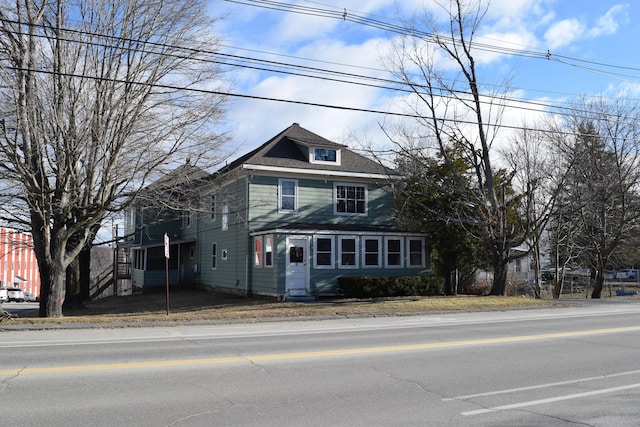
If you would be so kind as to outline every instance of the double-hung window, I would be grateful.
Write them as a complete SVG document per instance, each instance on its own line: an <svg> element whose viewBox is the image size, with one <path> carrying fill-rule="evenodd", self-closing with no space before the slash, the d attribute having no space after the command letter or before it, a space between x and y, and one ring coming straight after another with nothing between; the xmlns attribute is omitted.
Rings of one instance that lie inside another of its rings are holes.
<svg viewBox="0 0 640 427"><path fill-rule="evenodd" d="M263 266L262 250L263 244L263 238L261 237L255 237L254 240L254 266L259 268Z"/></svg>
<svg viewBox="0 0 640 427"><path fill-rule="evenodd" d="M297 212L297 180L280 179L278 189L278 211L287 213L290 212Z"/></svg>
<svg viewBox="0 0 640 427"><path fill-rule="evenodd" d="M385 240L386 253L385 264L385 268L401 268L403 265L403 242L402 238L388 237Z"/></svg>
<svg viewBox="0 0 640 427"><path fill-rule="evenodd" d="M365 185L352 184L336 183L334 186L334 213L338 215L367 215L367 189Z"/></svg>
<svg viewBox="0 0 640 427"><path fill-rule="evenodd" d="M273 235L268 235L264 237L264 267L269 268L273 267Z"/></svg>
<svg viewBox="0 0 640 427"><path fill-rule="evenodd" d="M221 229L222 231L226 231L228 230L229 222L228 224L229 218L229 207L227 203L225 202L222 207L222 212Z"/></svg>
<svg viewBox="0 0 640 427"><path fill-rule="evenodd" d="M409 267L425 267L425 247L424 238L412 237L407 238L408 264Z"/></svg>
<svg viewBox="0 0 640 427"><path fill-rule="evenodd" d="M330 269L334 268L334 238L331 236L314 236L314 269Z"/></svg>
<svg viewBox="0 0 640 427"><path fill-rule="evenodd" d="M339 262L339 268L358 268L358 249L357 251L358 242L357 238L352 236L339 236L339 252L338 256Z"/></svg>
<svg viewBox="0 0 640 427"><path fill-rule="evenodd" d="M372 268L381 267L382 262L382 239L379 237L364 237L363 240L363 264L362 262L364 268Z"/></svg>
<svg viewBox="0 0 640 427"><path fill-rule="evenodd" d="M258 268L262 267L269 268L273 267L273 235L268 235L266 236L258 236L254 238L254 266Z"/></svg>

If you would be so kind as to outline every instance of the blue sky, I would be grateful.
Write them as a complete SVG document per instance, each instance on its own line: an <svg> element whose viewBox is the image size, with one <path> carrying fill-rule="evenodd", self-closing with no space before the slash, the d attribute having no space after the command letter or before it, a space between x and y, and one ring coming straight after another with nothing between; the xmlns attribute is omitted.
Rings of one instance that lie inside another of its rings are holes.
<svg viewBox="0 0 640 427"><path fill-rule="evenodd" d="M552 60L478 51L476 59L483 84L493 84L510 75L510 89L519 98L560 105L582 94L622 94L633 99L640 99L640 53L637 41L640 37L640 3L604 0L493 0L475 40L483 44L539 53L550 52ZM223 39L225 53L364 75L390 78L381 62L395 34L344 20L286 12L220 0L211 3L211 13L224 17L216 30ZM233 140L240 148L240 154L258 146L294 122L337 142L358 146L356 141L383 144L385 137L379 129L379 123L395 120L380 114L347 111L250 99L232 98L226 118L233 130ZM384 111L401 111L398 102L399 94L381 89L247 69L234 69L231 73L234 79L233 93L255 96ZM397 6L392 0L292 1L285 2L307 8L356 14L387 23L399 24ZM402 0L400 16L407 17L426 8L437 13L432 0ZM516 109L505 114L508 124L519 124L532 113ZM237 0L243 3L257 4L248 0Z"/></svg>

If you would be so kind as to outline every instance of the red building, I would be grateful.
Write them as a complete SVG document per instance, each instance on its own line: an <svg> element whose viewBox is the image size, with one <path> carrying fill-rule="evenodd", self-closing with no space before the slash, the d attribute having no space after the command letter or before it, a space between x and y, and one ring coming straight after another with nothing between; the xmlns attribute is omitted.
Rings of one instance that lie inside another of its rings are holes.
<svg viewBox="0 0 640 427"><path fill-rule="evenodd" d="M30 234L6 228L0 227L0 287L5 287L18 286L23 290L39 296L40 292L40 277L36 257L33 248L33 238Z"/></svg>

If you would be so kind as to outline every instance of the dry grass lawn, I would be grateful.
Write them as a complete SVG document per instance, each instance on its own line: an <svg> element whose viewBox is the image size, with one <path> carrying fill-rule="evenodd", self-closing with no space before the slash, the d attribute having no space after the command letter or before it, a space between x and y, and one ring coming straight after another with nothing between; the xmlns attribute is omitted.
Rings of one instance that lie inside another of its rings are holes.
<svg viewBox="0 0 640 427"><path fill-rule="evenodd" d="M155 322L197 322L216 321L227 322L241 320L256 321L262 319L385 316L419 314L448 311L496 310L550 306L552 302L527 298L505 297L482 297L470 296L399 298L360 300L332 300L312 302L277 302L269 300L233 297L226 295L193 291L171 292L169 300L169 314L167 314L165 294L146 294L109 298L88 302L85 309L68 312L61 318L39 318L36 311L21 314L19 318L6 319L3 324L27 325L50 324L96 324L101 326Z"/></svg>

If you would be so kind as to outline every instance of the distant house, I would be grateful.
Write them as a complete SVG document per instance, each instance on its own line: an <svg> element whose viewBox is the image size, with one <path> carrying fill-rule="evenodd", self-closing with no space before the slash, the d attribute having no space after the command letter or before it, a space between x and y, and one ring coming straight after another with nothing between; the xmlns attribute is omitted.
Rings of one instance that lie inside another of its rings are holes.
<svg viewBox="0 0 640 427"><path fill-rule="evenodd" d="M211 175L186 165L162 182L173 183L175 188L189 184L189 191L176 192L175 197L185 197L185 207L179 215L159 214L157 209L142 205L132 208L127 216L125 227L129 236L132 282L134 288L146 290L165 285L166 279L163 235L167 234L170 242L169 281L172 286L193 286L246 295L263 295L286 299L311 298L334 295L339 292L338 281L339 276L398 276L417 275L429 268L426 235L396 229L393 214L393 182L399 178L393 171L368 158L294 124L270 140Z"/></svg>

